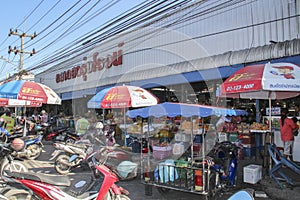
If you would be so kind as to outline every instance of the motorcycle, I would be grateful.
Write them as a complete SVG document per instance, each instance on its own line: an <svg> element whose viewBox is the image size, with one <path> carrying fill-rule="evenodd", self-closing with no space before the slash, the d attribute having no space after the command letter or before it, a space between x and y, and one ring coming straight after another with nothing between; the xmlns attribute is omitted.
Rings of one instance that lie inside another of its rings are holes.
<svg viewBox="0 0 300 200"><path fill-rule="evenodd" d="M15 158L11 155L13 151L21 151L24 147L25 146L24 141L18 138L15 139L11 142L13 143L6 143L0 144L0 171L1 179L4 174L5 174L4 171L9 170L9 171L26 172L28 171L27 167L25 166L21 160L13 159Z"/></svg>
<svg viewBox="0 0 300 200"><path fill-rule="evenodd" d="M129 192L125 189L116 185L118 178L111 170L104 165L98 163L96 157L98 152L95 152L89 156L88 155L87 162L89 167L92 172L91 177L84 177L85 180L73 181L67 176L46 174L29 172L24 173L16 172L7 172L7 176L4 176L7 186L0 191L2 195L9 199L47 199L74 200L79 199L116 200L116 199L123 200L131 200L128 196ZM100 172L104 177L102 184L100 183L99 174Z"/></svg>
<svg viewBox="0 0 300 200"><path fill-rule="evenodd" d="M238 166L238 161L237 157L238 151L238 146L235 144L228 141L223 141L225 142L217 143L211 151L207 155L209 159L205 161L208 162L210 166L211 175L210 180L210 188L212 189L211 194L214 195L220 190L225 189L228 187L235 187L236 185L237 174Z"/></svg>
<svg viewBox="0 0 300 200"><path fill-rule="evenodd" d="M35 136L29 135L31 136L28 136L20 138L20 139L24 140L25 144L25 147L20 151L16 151L12 152L12 156L20 158L25 158L30 160L34 160L38 158L41 154L43 149L43 145L42 140L43 135L39 135Z"/></svg>
<svg viewBox="0 0 300 200"><path fill-rule="evenodd" d="M5 129L2 127L0 127L0 142L3 143L8 143L12 141L16 138L23 137L23 131L22 127L18 127L13 130L15 131L9 132Z"/></svg>
<svg viewBox="0 0 300 200"><path fill-rule="evenodd" d="M72 169L73 169L79 166L83 166L85 164L85 160L89 154L93 152L93 149L91 145L87 143L79 143L75 144L71 143L53 143L53 147L56 149L52 154L52 158L51 156L50 160L55 160L54 166L56 171L60 174L65 175L70 173Z"/></svg>
<svg viewBox="0 0 300 200"><path fill-rule="evenodd" d="M128 180L137 177L137 160L135 155L131 155L132 153L117 147L106 146L103 141L99 140L97 137L93 137L92 141L94 142L92 145L91 140L84 140L78 141L74 144L66 143L68 144L56 143L52 144L56 149L52 154L51 160L55 160L55 170L59 173L65 175L69 173L75 168L80 166L82 167L86 166L86 160L90 153L94 152L96 150L102 150L100 155L102 156L101 160L104 160L100 163L103 163L117 174L120 180Z"/></svg>
<svg viewBox="0 0 300 200"><path fill-rule="evenodd" d="M58 127L60 128L55 128L48 130L49 131L45 134L44 139L45 141L60 142L70 143L74 143L79 140L80 140L80 137L74 132L73 132L68 128L62 127Z"/></svg>

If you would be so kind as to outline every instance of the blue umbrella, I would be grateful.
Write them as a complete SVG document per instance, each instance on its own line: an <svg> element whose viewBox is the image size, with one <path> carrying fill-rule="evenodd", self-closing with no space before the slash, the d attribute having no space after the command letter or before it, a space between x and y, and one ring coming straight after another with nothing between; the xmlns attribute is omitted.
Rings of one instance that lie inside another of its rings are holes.
<svg viewBox="0 0 300 200"><path fill-rule="evenodd" d="M177 103L172 103L167 102L159 104L153 106L127 111L127 116L132 117L130 118L140 117L144 118L153 117L160 117L164 116L173 117L179 116L188 117L197 116L202 117L206 117L214 115L219 116L223 115L226 116L234 116L247 115L247 112L243 110L235 109L231 109L220 107L216 107L204 105L193 104Z"/></svg>

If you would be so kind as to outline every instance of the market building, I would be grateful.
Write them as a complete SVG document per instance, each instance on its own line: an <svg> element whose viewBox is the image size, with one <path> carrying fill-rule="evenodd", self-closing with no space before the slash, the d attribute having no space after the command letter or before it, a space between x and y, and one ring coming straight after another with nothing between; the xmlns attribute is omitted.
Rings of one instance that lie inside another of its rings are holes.
<svg viewBox="0 0 300 200"><path fill-rule="evenodd" d="M104 34L82 43L83 50L70 54L66 60L52 66L48 70L36 75L35 80L49 86L61 96L63 110L69 114L74 114L87 111L86 103L95 93L109 86L125 84L139 86L150 90L160 98L161 102L172 101L216 104L218 86L233 73L244 66L260 63L275 62L287 62L300 65L300 39L299 0L288 1L276 0L242 1L225 1L187 1L169 9L162 14L142 12L139 17L146 20L142 23L121 32L115 32L107 37ZM239 103L240 108L245 101L233 100L220 100L219 104L230 106ZM288 100L289 107L293 108L299 98ZM284 102L274 102L274 104L288 104ZM251 101L255 106L258 101Z"/></svg>

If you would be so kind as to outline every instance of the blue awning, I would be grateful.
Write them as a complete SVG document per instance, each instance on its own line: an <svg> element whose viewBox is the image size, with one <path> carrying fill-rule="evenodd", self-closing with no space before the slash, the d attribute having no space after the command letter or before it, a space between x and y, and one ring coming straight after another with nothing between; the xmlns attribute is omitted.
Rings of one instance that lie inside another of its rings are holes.
<svg viewBox="0 0 300 200"><path fill-rule="evenodd" d="M180 74L166 76L143 80L134 81L130 82L130 85L133 85L145 88L149 88L161 86L175 85L178 84L189 83L219 79L223 79L228 77L233 73L244 66L243 64L239 64L239 65L226 66L210 69L198 71L189 72Z"/></svg>

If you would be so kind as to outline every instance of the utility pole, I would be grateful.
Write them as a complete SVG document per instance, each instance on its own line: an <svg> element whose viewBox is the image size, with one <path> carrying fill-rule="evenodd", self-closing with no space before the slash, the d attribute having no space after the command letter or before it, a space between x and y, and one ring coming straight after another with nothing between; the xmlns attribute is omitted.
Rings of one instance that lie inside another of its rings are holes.
<svg viewBox="0 0 300 200"><path fill-rule="evenodd" d="M33 48L34 49L30 52L24 50L24 38L27 37L31 37L29 38L34 39L37 35L35 31L33 35L29 35L25 33L18 33L17 28L14 32L11 28L8 36L15 35L20 37L21 39L21 48L20 50L16 48L16 45L13 49L11 46L9 46L8 51L9 55L12 52L14 52L16 56L16 54L20 53L19 73L19 79L23 78L22 77L23 65L23 54L30 54L30 56L31 56L36 53L35 49Z"/></svg>

